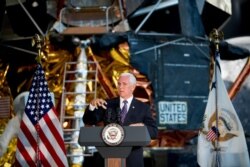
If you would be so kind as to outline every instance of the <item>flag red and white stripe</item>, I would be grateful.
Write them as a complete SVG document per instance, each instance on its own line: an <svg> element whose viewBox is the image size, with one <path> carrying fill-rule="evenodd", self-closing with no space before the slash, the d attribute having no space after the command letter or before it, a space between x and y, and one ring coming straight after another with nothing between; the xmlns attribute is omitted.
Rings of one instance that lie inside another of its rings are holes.
<svg viewBox="0 0 250 167"><path fill-rule="evenodd" d="M67 167L68 165L63 137L63 133L62 129L61 124L58 118L58 115L53 104L51 94L49 91L47 83L45 77L44 72L40 64L38 64L37 69L34 76L30 90L28 100L25 107L25 111L20 125L20 130L18 134L17 148L16 153L16 159L15 166L40 166Z"/></svg>

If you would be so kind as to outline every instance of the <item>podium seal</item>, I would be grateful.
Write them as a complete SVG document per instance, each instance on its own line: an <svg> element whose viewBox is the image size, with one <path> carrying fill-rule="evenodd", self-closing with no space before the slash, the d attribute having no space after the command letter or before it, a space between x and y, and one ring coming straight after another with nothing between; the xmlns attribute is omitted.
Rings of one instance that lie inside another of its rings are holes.
<svg viewBox="0 0 250 167"><path fill-rule="evenodd" d="M121 125L114 123L112 123L107 125L103 128L102 133L102 138L105 143L110 146L116 146L120 144L124 139L124 135L125 135L123 127Z"/></svg>

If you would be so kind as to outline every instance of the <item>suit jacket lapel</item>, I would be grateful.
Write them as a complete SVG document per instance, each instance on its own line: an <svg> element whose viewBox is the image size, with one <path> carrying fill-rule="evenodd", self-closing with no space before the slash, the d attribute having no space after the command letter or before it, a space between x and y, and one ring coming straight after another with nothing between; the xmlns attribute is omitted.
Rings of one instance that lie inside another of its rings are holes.
<svg viewBox="0 0 250 167"><path fill-rule="evenodd" d="M135 108L136 104L136 100L133 98L131 102L130 106L127 113L123 124L126 124L129 120L128 119L132 112L133 113L134 112L136 107Z"/></svg>
<svg viewBox="0 0 250 167"><path fill-rule="evenodd" d="M135 108L136 102L134 98L133 98L130 105L128 112L129 113L133 112L133 111Z"/></svg>

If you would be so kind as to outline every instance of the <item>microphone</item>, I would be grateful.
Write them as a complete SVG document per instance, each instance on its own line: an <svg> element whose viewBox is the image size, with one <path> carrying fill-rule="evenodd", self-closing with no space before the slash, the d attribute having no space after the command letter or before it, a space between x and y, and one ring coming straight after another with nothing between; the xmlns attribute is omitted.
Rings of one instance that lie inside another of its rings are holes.
<svg viewBox="0 0 250 167"><path fill-rule="evenodd" d="M120 125L122 125L121 118L121 111L120 107L117 107L116 111L117 117L117 123Z"/></svg>
<svg viewBox="0 0 250 167"><path fill-rule="evenodd" d="M116 123L120 125L122 125L121 120L121 114L120 116L121 111L120 107L117 107L116 109L109 107L108 107L105 113L105 117L104 122L106 125L112 123Z"/></svg>
<svg viewBox="0 0 250 167"><path fill-rule="evenodd" d="M112 120L112 115L113 109L109 107L110 108L107 108L105 116L106 118L104 121L104 122L106 125L112 123L112 122L111 118Z"/></svg>

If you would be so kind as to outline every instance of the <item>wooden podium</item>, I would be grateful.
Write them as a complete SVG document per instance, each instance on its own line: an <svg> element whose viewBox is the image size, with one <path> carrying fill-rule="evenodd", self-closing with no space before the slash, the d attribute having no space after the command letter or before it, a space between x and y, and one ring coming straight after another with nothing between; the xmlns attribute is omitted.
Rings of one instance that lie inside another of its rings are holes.
<svg viewBox="0 0 250 167"><path fill-rule="evenodd" d="M103 127L81 127L78 142L81 146L95 146L101 155L105 160L105 167L126 167L126 158L130 153L133 146L145 146L149 144L151 140L147 128L144 126L137 126L139 127L131 126L125 126L123 127L124 131L124 138L122 142L118 145L116 146L111 146L105 143L102 137L102 135Z"/></svg>

